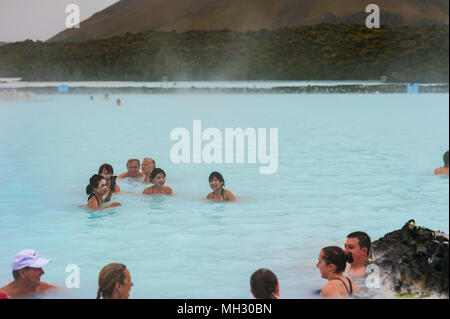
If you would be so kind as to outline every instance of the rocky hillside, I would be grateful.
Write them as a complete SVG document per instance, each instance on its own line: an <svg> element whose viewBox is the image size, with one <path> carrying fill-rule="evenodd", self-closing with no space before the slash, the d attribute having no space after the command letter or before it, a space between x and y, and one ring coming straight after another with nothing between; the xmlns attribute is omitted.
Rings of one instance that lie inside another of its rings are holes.
<svg viewBox="0 0 450 319"><path fill-rule="evenodd" d="M364 24L366 16L365 9L369 2L362 0L257 0L122 0L83 21L79 29L67 29L47 41L81 41L91 39L108 38L125 34L149 31L171 31L184 32L190 30L216 30L229 29L233 31L242 31L266 29L272 30L284 27L294 27L302 25L313 25L324 23ZM381 24L393 26L412 26L449 23L449 0L378 0L376 3L381 7Z"/></svg>

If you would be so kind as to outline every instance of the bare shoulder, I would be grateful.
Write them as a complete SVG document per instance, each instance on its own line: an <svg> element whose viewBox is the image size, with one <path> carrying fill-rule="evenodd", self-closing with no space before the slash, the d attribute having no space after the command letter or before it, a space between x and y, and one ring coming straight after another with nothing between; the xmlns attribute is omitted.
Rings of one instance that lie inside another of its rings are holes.
<svg viewBox="0 0 450 319"><path fill-rule="evenodd" d="M38 292L41 292L52 289L56 289L57 287L53 285L43 282L42 281L39 285L38 289L37 287Z"/></svg>
<svg viewBox="0 0 450 319"><path fill-rule="evenodd" d="M123 173L119 175L118 176L119 179L122 179L127 177L128 175L128 173L126 172L124 173Z"/></svg>
<svg viewBox="0 0 450 319"><path fill-rule="evenodd" d="M173 191L170 187L166 186L165 189L168 195L173 195Z"/></svg>
<svg viewBox="0 0 450 319"><path fill-rule="evenodd" d="M212 192L208 194L206 198L207 199L212 199L213 197L213 192Z"/></svg>
<svg viewBox="0 0 450 319"><path fill-rule="evenodd" d="M98 202L95 196L92 196L88 201L88 202L87 206L92 210L97 210L99 205L98 206Z"/></svg>
<svg viewBox="0 0 450 319"><path fill-rule="evenodd" d="M224 190L224 196L227 200L232 201L236 201L236 199L234 195L231 191L227 190Z"/></svg>
<svg viewBox="0 0 450 319"><path fill-rule="evenodd" d="M149 195L153 194L153 190L152 192L154 186L150 186L150 187L144 189L143 193L141 194Z"/></svg>
<svg viewBox="0 0 450 319"><path fill-rule="evenodd" d="M334 283L330 281L331 282L327 282L322 288L321 291L321 295L324 297L328 298L335 297L336 295L335 290L336 292L336 287Z"/></svg>

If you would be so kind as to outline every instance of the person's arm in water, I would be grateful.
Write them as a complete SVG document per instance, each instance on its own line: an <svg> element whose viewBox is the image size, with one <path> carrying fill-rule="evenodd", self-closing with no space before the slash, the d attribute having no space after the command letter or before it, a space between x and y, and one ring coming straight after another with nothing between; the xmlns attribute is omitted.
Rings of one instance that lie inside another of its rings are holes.
<svg viewBox="0 0 450 319"><path fill-rule="evenodd" d="M88 203L88 207L92 210L101 210L113 207L121 206L121 204L117 202L112 203L104 207L103 208L99 207L97 200L93 195L89 200Z"/></svg>
<svg viewBox="0 0 450 319"><path fill-rule="evenodd" d="M126 173L123 173L119 175L118 174L118 179L122 179L128 177L128 172L124 172Z"/></svg>

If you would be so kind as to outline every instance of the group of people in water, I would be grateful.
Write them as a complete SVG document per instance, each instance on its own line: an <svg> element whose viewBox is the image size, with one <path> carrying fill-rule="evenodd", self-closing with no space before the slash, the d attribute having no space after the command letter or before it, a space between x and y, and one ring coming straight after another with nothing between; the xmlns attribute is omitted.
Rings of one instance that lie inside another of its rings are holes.
<svg viewBox="0 0 450 319"><path fill-rule="evenodd" d="M322 278L327 281L320 290L320 296L327 298L346 298L353 297L360 289L359 285L363 285L366 274L366 264L369 260L371 249L371 239L366 233L358 231L348 235L346 239L344 249L336 246L326 247L320 250L316 266L319 270ZM41 276L46 273L41 269L52 260L41 258L35 250L26 249L19 252L14 258L12 269L13 281L0 289L0 299L18 298L38 294L58 287L40 281ZM127 299L133 284L130 271L124 264L116 263L111 263L101 269L98 280L97 299ZM119 206L121 203L110 203L113 193L120 192L112 166L108 164L102 164L99 169L98 173L91 177L90 182L86 189L88 195L88 206L93 210ZM145 184L154 184L144 189L143 194L148 195L173 195L173 190L165 185L166 173L161 169L157 168L154 160L150 158L144 158L141 171L140 161L136 159L130 159L127 163L127 172L120 174L117 178L132 178L139 179ZM262 268L253 273L250 279L250 292L256 299L280 299L280 285L276 276L271 270ZM215 201L234 201L236 197L229 191L224 189L225 184L222 175L217 172L212 172L209 178L210 187L214 190L205 198ZM435 169L435 175L449 175L449 151L444 154L444 166Z"/></svg>
<svg viewBox="0 0 450 319"><path fill-rule="evenodd" d="M365 264L369 259L369 254L371 247L370 237L365 232L353 232L347 236L344 249L336 246L325 247L320 252L316 266L320 271L321 277L327 281L320 291L321 296L327 298L346 298L353 297L354 293L359 291L359 286L354 282L365 278ZM40 277L45 274L42 268L49 264L52 260L43 258L35 251L28 248L17 253L13 260L12 269L13 281L0 289L0 299L20 298L37 294L56 289L62 289L55 286L41 281ZM133 285L130 270L122 263L111 263L102 268L98 277L97 299L128 299ZM270 270L262 268L253 273L250 279L250 293L257 299L280 299L280 284L275 274Z"/></svg>
<svg viewBox="0 0 450 319"><path fill-rule="evenodd" d="M163 169L156 167L156 162L151 158L144 158L141 165L139 159L129 159L126 165L127 171L115 177L113 167L109 164L105 163L100 166L97 173L90 178L89 183L86 188L86 192L88 196L87 205L91 210L105 209L122 205L117 202L111 202L112 195L120 192L120 187L117 183L117 179L123 179L127 178L134 179L144 184L153 184L142 191L142 195L164 195L173 196L173 189L165 185L166 181L166 174ZM209 182L212 192L207 195L206 199L214 201L236 201L235 197L231 191L224 189L225 183L223 176L218 172L212 172L209 177Z"/></svg>

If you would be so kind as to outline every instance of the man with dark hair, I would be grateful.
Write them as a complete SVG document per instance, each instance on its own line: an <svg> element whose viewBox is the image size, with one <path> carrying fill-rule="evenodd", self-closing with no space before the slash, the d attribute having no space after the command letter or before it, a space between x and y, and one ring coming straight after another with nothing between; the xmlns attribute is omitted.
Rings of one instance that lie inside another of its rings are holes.
<svg viewBox="0 0 450 319"><path fill-rule="evenodd" d="M5 286L0 289L0 293L5 295L9 298L18 298L29 295L41 293L47 290L57 288L54 286L40 281L40 277L44 274L42 267L46 266L52 260L41 258L36 251L30 249L26 249L19 252L15 257L12 266L14 281Z"/></svg>
<svg viewBox="0 0 450 319"><path fill-rule="evenodd" d="M139 159L129 159L126 166L127 168L127 172L123 173L118 176L119 179L128 178L126 177L136 178L144 176L144 174L140 172L140 163Z"/></svg>
<svg viewBox="0 0 450 319"><path fill-rule="evenodd" d="M440 167L435 169L435 175L449 175L449 151L448 151L444 154L443 159L444 163L444 167Z"/></svg>
<svg viewBox="0 0 450 319"><path fill-rule="evenodd" d="M371 242L370 237L366 233L357 231L359 232L354 232L348 235L345 244L345 253L351 253L353 258L353 262L348 264L345 273L349 276L353 278L361 278L365 277L365 262L368 261L369 252L370 254Z"/></svg>

